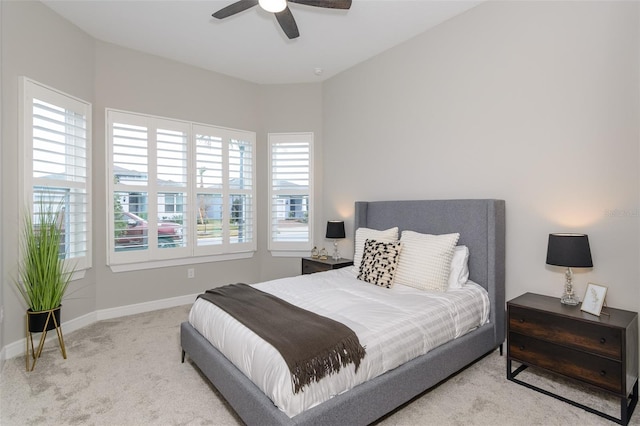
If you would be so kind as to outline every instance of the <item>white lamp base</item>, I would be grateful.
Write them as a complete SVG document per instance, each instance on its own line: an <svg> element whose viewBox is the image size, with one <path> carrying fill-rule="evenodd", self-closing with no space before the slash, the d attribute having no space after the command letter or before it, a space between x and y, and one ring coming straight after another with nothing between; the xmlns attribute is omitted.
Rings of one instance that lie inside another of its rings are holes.
<svg viewBox="0 0 640 426"><path fill-rule="evenodd" d="M573 295L568 295L566 294L561 297L561 303L567 305L575 306L579 304L580 303L578 299Z"/></svg>

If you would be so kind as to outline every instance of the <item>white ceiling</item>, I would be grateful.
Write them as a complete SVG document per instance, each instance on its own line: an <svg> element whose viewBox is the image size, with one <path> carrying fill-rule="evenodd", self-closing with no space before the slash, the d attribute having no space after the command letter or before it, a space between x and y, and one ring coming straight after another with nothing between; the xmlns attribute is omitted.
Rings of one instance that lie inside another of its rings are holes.
<svg viewBox="0 0 640 426"><path fill-rule="evenodd" d="M236 0L170 0L158 1L136 0L43 0L43 3L97 39L189 64L257 83L268 84L318 82L330 77L409 39L444 21L477 5L482 1L446 0L354 0L350 10L334 10L289 3L290 8L300 29L300 37L291 41L286 38L273 15L257 6L221 21L212 17L212 13ZM322 73L317 75L316 69L322 69Z"/></svg>

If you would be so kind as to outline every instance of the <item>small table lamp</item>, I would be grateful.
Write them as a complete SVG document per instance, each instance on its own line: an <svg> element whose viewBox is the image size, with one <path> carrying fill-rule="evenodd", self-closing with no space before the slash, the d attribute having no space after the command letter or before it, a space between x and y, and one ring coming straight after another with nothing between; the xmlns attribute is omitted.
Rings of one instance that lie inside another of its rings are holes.
<svg viewBox="0 0 640 426"><path fill-rule="evenodd" d="M578 305L579 301L574 295L572 284L572 267L588 268L593 267L593 265L588 238L586 234L559 233L549 234L546 264L550 265L567 267L565 274L566 279L564 292L561 298L561 303L569 305Z"/></svg>
<svg viewBox="0 0 640 426"><path fill-rule="evenodd" d="M345 232L344 221L328 221L326 231L326 239L334 239L334 251L332 257L335 261L336 260L340 259L340 254L338 250L338 239L345 239Z"/></svg>

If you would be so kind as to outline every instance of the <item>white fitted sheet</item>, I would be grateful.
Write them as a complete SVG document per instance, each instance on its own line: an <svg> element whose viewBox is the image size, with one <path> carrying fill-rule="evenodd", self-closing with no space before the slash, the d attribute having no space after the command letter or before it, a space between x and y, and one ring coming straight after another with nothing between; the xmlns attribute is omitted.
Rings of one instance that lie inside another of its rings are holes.
<svg viewBox="0 0 640 426"><path fill-rule="evenodd" d="M310 311L341 322L354 331L367 352L357 372L352 364L344 368L339 372L303 388L301 392L294 394L289 369L278 351L228 314L209 302L201 299L196 300L189 315L189 322L215 347L219 350L269 397L277 407L290 417L327 400L402 364L468 332L487 322L489 314L489 300L487 292L479 285L469 282L463 288L443 292L431 292L400 285L387 289L356 280L355 267L336 270L276 280L253 285L257 288Z"/></svg>

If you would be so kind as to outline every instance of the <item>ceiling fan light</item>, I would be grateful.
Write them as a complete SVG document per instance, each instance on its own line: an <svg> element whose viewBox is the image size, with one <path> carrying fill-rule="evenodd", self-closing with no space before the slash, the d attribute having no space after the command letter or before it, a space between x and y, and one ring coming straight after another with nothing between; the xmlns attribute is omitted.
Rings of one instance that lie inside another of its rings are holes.
<svg viewBox="0 0 640 426"><path fill-rule="evenodd" d="M287 5L287 0L259 0L259 5L265 10L269 12L276 13L283 11Z"/></svg>

